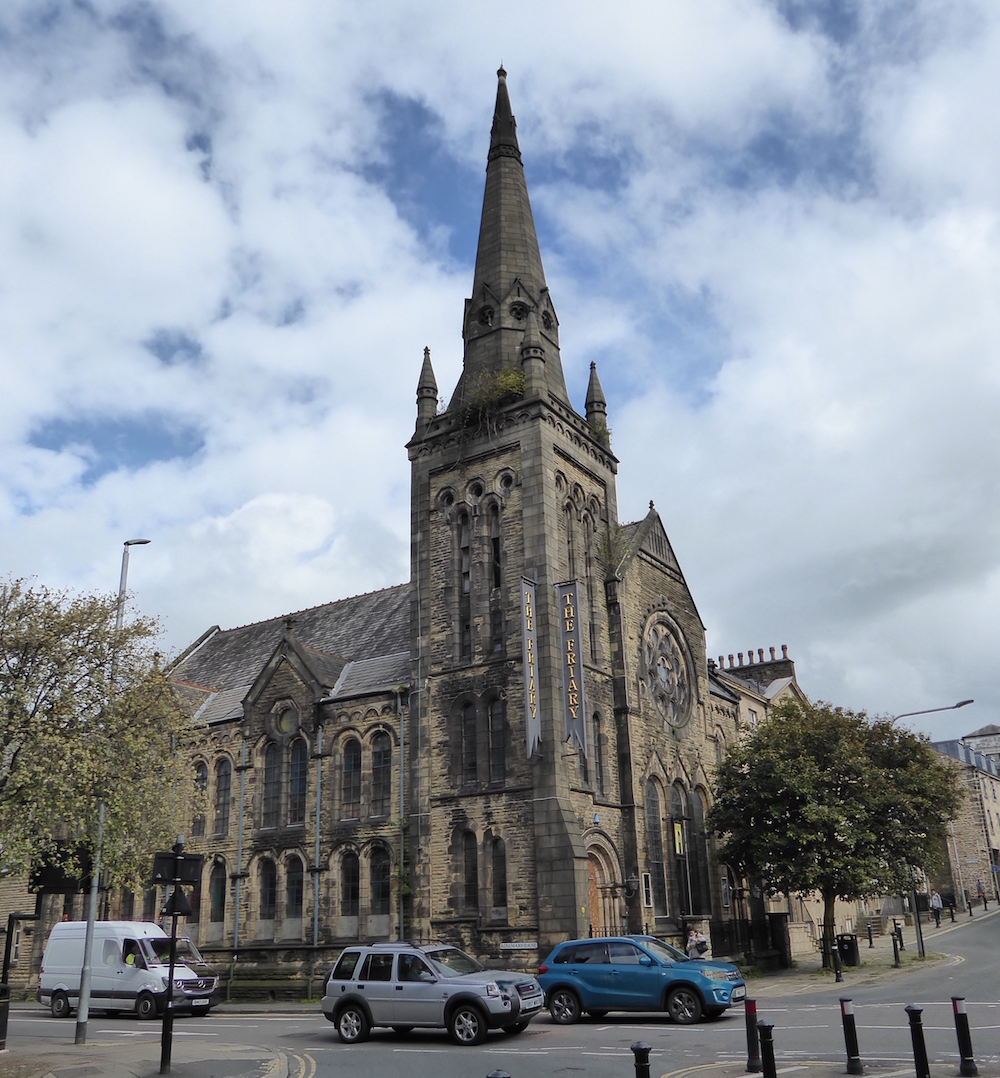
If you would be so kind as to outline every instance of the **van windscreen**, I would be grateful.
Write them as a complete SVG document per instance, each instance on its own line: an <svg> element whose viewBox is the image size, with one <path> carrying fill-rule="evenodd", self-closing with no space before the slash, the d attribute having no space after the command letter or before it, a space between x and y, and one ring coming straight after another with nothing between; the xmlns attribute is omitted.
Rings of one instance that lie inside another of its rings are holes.
<svg viewBox="0 0 1000 1078"><path fill-rule="evenodd" d="M143 938L143 944L149 961L154 964L168 965L170 960L170 939L162 937L154 938ZM176 941L175 964L202 964L204 960L195 946L188 938L178 938Z"/></svg>

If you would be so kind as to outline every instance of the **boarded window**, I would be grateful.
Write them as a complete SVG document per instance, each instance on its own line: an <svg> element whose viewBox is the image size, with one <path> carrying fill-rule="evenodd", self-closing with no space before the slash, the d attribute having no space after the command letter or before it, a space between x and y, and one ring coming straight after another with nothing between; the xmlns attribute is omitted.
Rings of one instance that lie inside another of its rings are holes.
<svg viewBox="0 0 1000 1078"><path fill-rule="evenodd" d="M376 915L388 915L390 911L391 894L390 883L391 878L390 859L388 852L380 847L372 851L370 863L371 901L371 914Z"/></svg>
<svg viewBox="0 0 1000 1078"><path fill-rule="evenodd" d="M464 890L464 905L467 910L477 910L479 905L478 858L476 835L470 831L463 834Z"/></svg>
<svg viewBox="0 0 1000 1078"><path fill-rule="evenodd" d="M358 855L352 851L348 851L343 856L341 864L341 898L340 911L342 916L356 917L359 913L359 886L360 876Z"/></svg>
<svg viewBox="0 0 1000 1078"><path fill-rule="evenodd" d="M463 707L462 716L462 782L466 785L476 783L478 778L477 751L477 715L475 705L467 704Z"/></svg>
<svg viewBox="0 0 1000 1078"><path fill-rule="evenodd" d="M276 869L274 862L269 859L263 859L260 864L259 873L260 895L260 905L259 920L274 920L276 911L276 892L277 888Z"/></svg>
<svg viewBox="0 0 1000 1078"><path fill-rule="evenodd" d="M493 907L498 908L505 908L507 904L507 873L505 847L503 839L497 838L493 841L492 850L493 890Z"/></svg>
<svg viewBox="0 0 1000 1078"><path fill-rule="evenodd" d="M494 699L489 706L490 782L496 784L502 784L505 780L505 729L506 725L505 702L501 699Z"/></svg>
<svg viewBox="0 0 1000 1078"><path fill-rule="evenodd" d="M227 885L225 866L217 863L212 870L210 878L210 920L214 923L224 922L225 918L226 895Z"/></svg>
<svg viewBox="0 0 1000 1078"><path fill-rule="evenodd" d="M286 916L290 918L301 918L303 909L304 874L302 861L298 857L288 858L286 865Z"/></svg>
<svg viewBox="0 0 1000 1078"><path fill-rule="evenodd" d="M204 837L206 828L206 818L204 812L205 797L208 786L208 769L206 763L198 761L195 765L195 789L197 800L197 806L196 813L192 821L191 837Z"/></svg>

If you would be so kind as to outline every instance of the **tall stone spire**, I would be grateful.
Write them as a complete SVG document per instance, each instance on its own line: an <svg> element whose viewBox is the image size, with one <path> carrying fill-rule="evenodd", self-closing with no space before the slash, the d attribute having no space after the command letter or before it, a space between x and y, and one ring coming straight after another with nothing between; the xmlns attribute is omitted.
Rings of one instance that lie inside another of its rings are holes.
<svg viewBox="0 0 1000 1078"><path fill-rule="evenodd" d="M417 404L417 424L426 424L436 415L438 389L431 362L429 347L425 347L423 362L416 392Z"/></svg>
<svg viewBox="0 0 1000 1078"><path fill-rule="evenodd" d="M590 376L585 403L586 419L591 425L603 418L606 423L607 407L606 400L597 374L596 363L592 361L590 365Z"/></svg>
<svg viewBox="0 0 1000 1078"><path fill-rule="evenodd" d="M547 391L568 404L568 400L559 352L558 323L545 280L508 91L504 68L498 70L498 82L472 294L466 305L463 333L465 344L464 371L450 404L462 404L467 391L475 392L476 385L500 369L520 367L520 346L526 328L528 312L535 312L546 358L545 371Z"/></svg>

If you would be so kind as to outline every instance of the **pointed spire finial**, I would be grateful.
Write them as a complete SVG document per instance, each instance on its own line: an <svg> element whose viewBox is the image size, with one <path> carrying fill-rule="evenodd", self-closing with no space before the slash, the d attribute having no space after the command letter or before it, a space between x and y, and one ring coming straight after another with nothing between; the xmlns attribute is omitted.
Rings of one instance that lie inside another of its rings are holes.
<svg viewBox="0 0 1000 1078"><path fill-rule="evenodd" d="M654 501L650 498L649 505L649 509L650 511L654 511Z"/></svg>
<svg viewBox="0 0 1000 1078"><path fill-rule="evenodd" d="M590 375L585 403L585 412L587 421L593 426L599 418L604 420L606 425L607 406L605 397L597 374L596 363L592 361L590 365Z"/></svg>
<svg viewBox="0 0 1000 1078"><path fill-rule="evenodd" d="M437 410L438 389L430 358L430 348L425 345L422 365L416 393L417 401L417 418L418 424L426 422L433 418Z"/></svg>

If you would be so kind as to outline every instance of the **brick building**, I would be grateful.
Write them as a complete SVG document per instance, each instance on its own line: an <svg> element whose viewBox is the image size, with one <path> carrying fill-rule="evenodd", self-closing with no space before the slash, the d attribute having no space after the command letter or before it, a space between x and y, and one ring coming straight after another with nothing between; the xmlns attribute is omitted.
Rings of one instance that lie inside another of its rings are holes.
<svg viewBox="0 0 1000 1078"><path fill-rule="evenodd" d="M185 928L232 978L280 994L283 977L322 971L344 941L400 936L450 938L478 954L532 963L557 940L600 932L652 930L681 937L688 925L731 916L730 889L704 827L712 769L745 724L753 724L776 700L799 692L787 653L710 664L702 620L654 504L642 521L620 524L606 402L593 365L582 412L571 403L562 370L557 307L545 281L506 81L500 70L474 279L463 320L464 372L443 410L427 348L418 378L416 426L407 446L412 467L410 583L231 630L211 629L176 660L171 675L192 712L191 760L204 798L191 822L188 847L207 856L195 913ZM132 896L111 896L112 914L141 916Z"/></svg>

